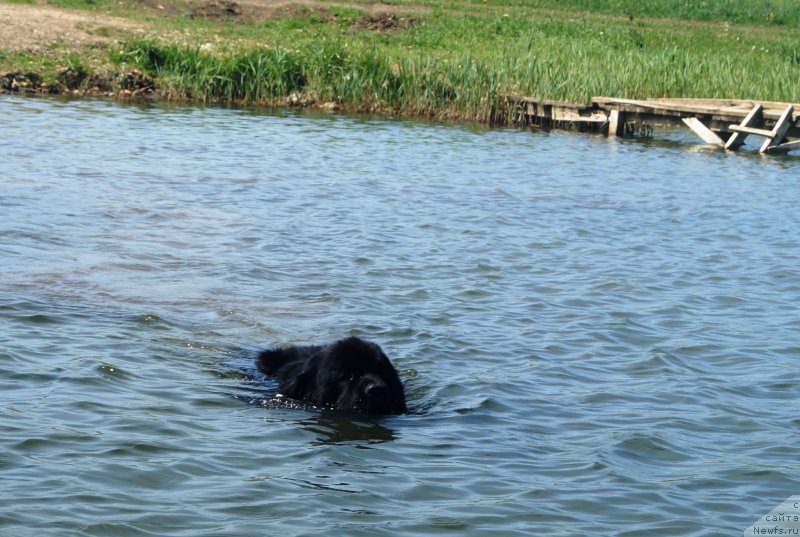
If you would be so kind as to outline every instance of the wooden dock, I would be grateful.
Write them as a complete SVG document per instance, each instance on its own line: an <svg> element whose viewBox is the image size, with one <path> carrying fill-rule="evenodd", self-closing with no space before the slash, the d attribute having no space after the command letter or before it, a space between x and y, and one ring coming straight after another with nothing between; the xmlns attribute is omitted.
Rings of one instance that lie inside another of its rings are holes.
<svg viewBox="0 0 800 537"><path fill-rule="evenodd" d="M800 148L800 117L794 110L800 110L800 104L743 100L713 99L659 99L637 100L595 97L587 104L575 104L542 100L523 97L511 97L512 105L516 110L516 124L526 126L536 126L544 128L566 128L605 133L616 136L651 135L658 126L686 125L706 143L716 145L727 150L735 150L741 147L748 136L754 135L763 139L760 146L760 153L780 154Z"/></svg>

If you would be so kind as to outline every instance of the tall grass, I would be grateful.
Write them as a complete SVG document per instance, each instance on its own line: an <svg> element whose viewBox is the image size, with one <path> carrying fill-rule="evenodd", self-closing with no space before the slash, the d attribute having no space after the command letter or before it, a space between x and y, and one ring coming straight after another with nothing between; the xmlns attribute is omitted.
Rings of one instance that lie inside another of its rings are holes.
<svg viewBox="0 0 800 537"><path fill-rule="evenodd" d="M252 103L265 102L303 89L306 81L302 66L295 55L284 49L252 50L236 55L217 56L204 52L198 47L182 47L174 44L162 45L152 41L139 41L129 44L119 56L120 61L129 61L157 77L162 88L168 95L191 99Z"/></svg>
<svg viewBox="0 0 800 537"><path fill-rule="evenodd" d="M331 102L351 110L378 112L393 112L411 115L457 119L487 120L506 95L501 91L506 85L501 72L473 59L468 54L450 61L415 55L393 58L384 54L374 46L354 50L341 42L323 41L300 52L283 49L253 49L242 52L218 55L203 51L198 47L182 47L150 41L138 41L128 44L117 59L145 70L157 79L162 92L168 97L207 101L252 104L280 104L295 93L317 102Z"/></svg>

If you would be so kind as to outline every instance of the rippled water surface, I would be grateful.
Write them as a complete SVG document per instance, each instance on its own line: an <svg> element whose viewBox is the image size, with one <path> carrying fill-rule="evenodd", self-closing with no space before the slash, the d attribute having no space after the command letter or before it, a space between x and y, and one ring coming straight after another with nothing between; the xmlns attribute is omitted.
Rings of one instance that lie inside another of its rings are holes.
<svg viewBox="0 0 800 537"><path fill-rule="evenodd" d="M693 150L693 139L674 132L670 141L621 141L586 135L485 130L411 122L213 109L122 106L105 102L68 102L4 97L0 99L0 497L0 536L30 536L571 535L737 535L788 496L800 493L800 159ZM250 375L254 350L279 344L326 342L353 333L380 343L402 373L412 413L378 420L260 403L269 383Z"/></svg>

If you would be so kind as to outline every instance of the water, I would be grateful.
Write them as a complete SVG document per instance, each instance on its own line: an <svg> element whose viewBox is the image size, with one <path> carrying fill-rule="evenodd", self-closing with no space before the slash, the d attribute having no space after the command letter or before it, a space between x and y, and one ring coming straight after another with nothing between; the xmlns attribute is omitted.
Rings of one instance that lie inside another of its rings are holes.
<svg viewBox="0 0 800 537"><path fill-rule="evenodd" d="M0 532L2 536L79 536L524 535L736 535L800 488L800 341L800 159L693 150L694 139L676 131L665 142L612 140L586 135L474 129L413 122L214 109L123 106L105 102L2 98L0 156ZM254 350L275 344L324 342L353 333L380 343L402 373L412 413L377 420L258 403L268 386L248 376Z"/></svg>

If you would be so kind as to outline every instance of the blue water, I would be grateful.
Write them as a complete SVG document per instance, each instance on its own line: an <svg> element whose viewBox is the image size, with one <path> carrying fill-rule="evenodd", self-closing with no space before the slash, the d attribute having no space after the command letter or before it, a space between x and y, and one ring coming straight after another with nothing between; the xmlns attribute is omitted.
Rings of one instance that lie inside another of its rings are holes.
<svg viewBox="0 0 800 537"><path fill-rule="evenodd" d="M0 105L0 536L79 536L546 535L693 536L736 535L789 496L800 493L800 159L701 149L682 131L651 140L617 140L589 135L475 128L338 116L4 97ZM378 342L398 366L413 412L382 420L258 403L267 386L247 375L255 350L279 344L324 343L352 333Z"/></svg>

